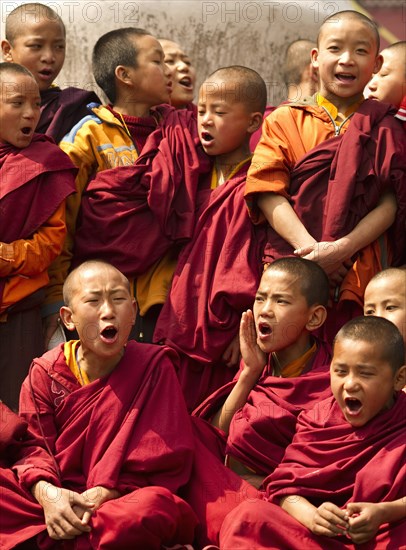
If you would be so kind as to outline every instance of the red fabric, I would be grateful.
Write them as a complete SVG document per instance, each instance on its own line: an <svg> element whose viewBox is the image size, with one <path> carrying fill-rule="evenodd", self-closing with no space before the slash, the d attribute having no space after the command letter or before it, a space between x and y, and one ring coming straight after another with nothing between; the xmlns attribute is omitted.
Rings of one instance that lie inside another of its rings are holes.
<svg viewBox="0 0 406 550"><path fill-rule="evenodd" d="M350 232L365 215L375 207L384 190L391 189L395 192L398 204L397 219L390 230L391 242L393 246L393 265L400 265L405 258L406 236L405 226L406 206L406 181L405 170L406 144L405 134L400 126L393 118L392 108L388 105L371 100L365 100L353 116L347 130L343 135L330 139L316 147L297 163L291 175L290 193L292 205L302 222L317 241L332 241ZM293 248L269 226L268 231L268 243L265 250L264 261L269 262L279 257L292 254Z"/></svg>
<svg viewBox="0 0 406 550"><path fill-rule="evenodd" d="M46 222L66 197L75 191L74 177L77 171L66 154L61 151L47 136L35 134L31 143L28 147L20 149L8 144L0 144L0 242L10 243L19 239L28 238ZM0 303L5 280L0 277Z"/></svg>
<svg viewBox="0 0 406 550"><path fill-rule="evenodd" d="M58 86L53 86L41 92L41 115L36 130L37 132L46 134L52 138L58 144L62 139L73 127L77 123L84 117L90 114L86 106L91 102L102 103L94 92L73 87L69 87L61 90Z"/></svg>
<svg viewBox="0 0 406 550"><path fill-rule="evenodd" d="M225 366L221 358L227 346L238 333L241 313L252 306L262 272L261 255L265 240L265 227L256 227L251 223L244 201L245 180L249 162L246 163L236 175L212 192L207 206L202 212L197 223L192 241L181 252L168 298L159 317L154 335L154 341L163 341L178 351L181 357L179 377L189 409L193 410L205 398L232 378L236 371Z"/></svg>
<svg viewBox="0 0 406 550"><path fill-rule="evenodd" d="M92 534L75 539L76 548L116 548L113 540L120 540L121 547L133 547L159 549L161 545L192 542L196 518L189 506L173 493L188 481L192 466L194 446L190 423L173 367L174 353L165 348L129 342L122 360L111 374L82 388L67 366L61 345L35 361L21 391L20 412L38 436L43 432L59 466L62 486L81 492L88 488L100 485L107 488L116 488L123 496L111 503L104 503L91 520ZM43 533L40 545L49 547L49 538ZM8 542L15 542L11 534Z"/></svg>
<svg viewBox="0 0 406 550"><path fill-rule="evenodd" d="M266 476L272 472L281 461L286 448L292 440L295 432L297 417L301 411L311 409L318 402L331 394L329 372L330 350L327 345L320 343L317 351L301 376L292 378L284 378L272 376L272 365L271 360L256 385L250 393L246 403L234 416L231 423L225 451L260 475ZM217 391L204 402L194 413L208 420L218 411L233 388L235 380Z"/></svg>
<svg viewBox="0 0 406 550"><path fill-rule="evenodd" d="M320 402L313 410L304 412L299 418L297 432L281 464L270 477L267 491L269 500L277 502L281 496L292 495L304 496L317 506L326 501L332 502L341 507L350 502L390 502L406 496L405 486L406 418L405 413L406 395L401 391L393 407L377 416L361 428L353 428L345 420L333 397ZM375 539L361 546L355 546L345 537L331 538L316 536L276 505L266 501L257 503L246 503L230 514L224 522L220 538L223 548L288 549L294 548L343 550L356 548L386 550L403 548L406 525L405 521L390 525L382 525Z"/></svg>
<svg viewBox="0 0 406 550"><path fill-rule="evenodd" d="M195 117L191 111L177 111L168 105L157 108L163 118L159 126L148 138L141 155L134 165L102 171L89 184L82 198L82 210L78 222L75 238L75 263L92 257L105 258L129 277L133 277L145 272L175 244L182 244L191 238L194 229L196 201L201 175L210 172L211 162L204 153L199 143Z"/></svg>

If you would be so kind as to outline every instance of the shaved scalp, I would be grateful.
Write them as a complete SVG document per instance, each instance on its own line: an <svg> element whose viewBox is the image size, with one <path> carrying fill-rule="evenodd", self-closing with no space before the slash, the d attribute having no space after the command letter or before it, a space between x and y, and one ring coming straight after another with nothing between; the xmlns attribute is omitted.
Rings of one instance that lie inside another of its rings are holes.
<svg viewBox="0 0 406 550"><path fill-rule="evenodd" d="M0 82L6 81L4 75L7 74L19 75L21 74L27 76L31 78L36 82L35 78L31 72L25 67L19 64L11 62L2 62L0 65Z"/></svg>
<svg viewBox="0 0 406 550"><path fill-rule="evenodd" d="M137 47L133 40L143 36L150 36L151 34L143 29L131 27L117 29L109 32L99 38L94 47L92 57L92 65L94 77L97 83L112 103L116 102L116 82L115 69L120 65L137 68L137 60L138 52Z"/></svg>
<svg viewBox="0 0 406 550"><path fill-rule="evenodd" d="M400 332L394 324L386 319L381 317L369 316L359 317L353 319L344 325L337 334L333 343L333 348L337 342L342 343L345 339L362 341L368 343L372 346L378 346L381 358L389 363L394 373L403 366L404 362L405 352L403 338Z"/></svg>
<svg viewBox="0 0 406 550"><path fill-rule="evenodd" d="M5 27L5 36L7 41L12 45L28 21L33 21L38 22L42 20L46 20L59 23L62 27L65 35L66 33L65 26L60 16L52 9L48 6L40 3L30 3L26 4L23 4L14 9L7 17Z"/></svg>
<svg viewBox="0 0 406 550"><path fill-rule="evenodd" d="M222 91L224 94L224 99L244 104L249 112L260 112L262 115L265 111L267 100L267 90L265 82L259 74L254 70L243 66L236 65L232 66L219 68L207 77L204 84L210 83L210 79L215 79L222 80Z"/></svg>
<svg viewBox="0 0 406 550"><path fill-rule="evenodd" d="M108 269L113 270L120 274L127 289L131 294L131 287L127 278L116 268L111 264L102 260L95 259L86 261L70 272L65 281L63 287L63 299L66 306L71 307L72 300L78 289L78 284L81 274L91 269L95 270Z"/></svg>
<svg viewBox="0 0 406 550"><path fill-rule="evenodd" d="M329 24L343 20L357 19L358 20L370 29L376 44L376 53L379 54L380 44L380 39L378 27L375 22L366 16L359 12L352 10L346 10L339 12L335 13L327 17L321 26L317 38L317 47L319 47L320 39L322 32L329 29Z"/></svg>
<svg viewBox="0 0 406 550"><path fill-rule="evenodd" d="M301 292L305 299L309 307L315 305L320 305L327 307L329 296L329 281L327 276L323 269L315 262L298 257L287 257L276 260L267 267L266 271L275 270L284 272L295 277L299 284Z"/></svg>
<svg viewBox="0 0 406 550"><path fill-rule="evenodd" d="M406 266L404 267L391 267L383 270L374 275L370 280L368 284L374 281L389 278L395 276L395 277L400 276L404 277L405 279L405 285L406 283Z"/></svg>
<svg viewBox="0 0 406 550"><path fill-rule="evenodd" d="M311 62L311 50L316 47L316 43L313 41L305 39L299 39L290 43L287 49L285 58L283 74L284 82L286 86L293 84L297 85L301 84L303 71Z"/></svg>
<svg viewBox="0 0 406 550"><path fill-rule="evenodd" d="M383 52L389 50L393 53L398 57L400 62L402 63L405 70L405 76L406 74L406 41L400 41L390 45L383 50Z"/></svg>

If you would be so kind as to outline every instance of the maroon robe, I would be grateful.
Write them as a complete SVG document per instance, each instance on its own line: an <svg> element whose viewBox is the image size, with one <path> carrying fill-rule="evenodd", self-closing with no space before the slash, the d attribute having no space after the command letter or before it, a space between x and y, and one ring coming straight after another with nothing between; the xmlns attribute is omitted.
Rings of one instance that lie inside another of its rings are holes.
<svg viewBox="0 0 406 550"><path fill-rule="evenodd" d="M34 433L45 437L58 466L61 486L80 492L95 486L118 490L123 495L117 499L104 503L93 515L90 523L92 531L74 539L75 548L127 548L160 549L162 544L189 543L193 541L196 518L189 506L175 494L189 479L193 461L194 445L190 423L173 367L174 353L166 348L129 342L122 360L111 374L81 387L67 366L61 346L35 360L21 390L20 413L29 423ZM41 548L52 547L52 542L44 531L42 508L37 504L36 521L29 536L41 533L37 540ZM6 539L6 548L26 539L17 531ZM21 508L19 516L22 525L26 520L27 509Z"/></svg>
<svg viewBox="0 0 406 550"><path fill-rule="evenodd" d="M92 102L101 103L100 99L94 92L72 87L61 89L57 86L53 86L41 92L41 115L37 126L36 131L48 135L57 143L84 117L90 114L87 105Z"/></svg>
<svg viewBox="0 0 406 550"><path fill-rule="evenodd" d="M230 455L259 475L267 476L278 466L282 459L286 448L291 442L295 432L297 417L302 410L307 410L313 407L315 403L331 395L329 374L330 348L319 342L317 351L300 377L284 378L272 376L272 362L270 361L254 388L250 392L246 404L236 412L231 422L224 453ZM217 391L204 402L193 414L209 420L220 409L236 382L237 378Z"/></svg>
<svg viewBox="0 0 406 550"><path fill-rule="evenodd" d="M262 272L261 255L265 240L265 229L251 224L243 197L248 161L233 177L212 192L207 206L201 213L195 229L193 239L181 252L169 295L158 320L153 341L163 341L177 350L181 358L179 376L189 410L192 410L214 391L232 379L236 370L228 368L222 359L222 354L238 332L242 312L252 306Z"/></svg>
<svg viewBox="0 0 406 550"><path fill-rule="evenodd" d="M273 502L278 502L280 497L288 495L299 495L309 499L316 507L326 500L344 508L348 502L389 502L406 497L405 483L406 467L405 463L406 443L406 394L399 392L394 407L379 414L362 427L354 428L345 420L334 398L325 399L313 409L302 414L298 420L298 429L292 444L288 447L283 462L268 479L267 495L269 501L243 504L229 515L223 525L220 538L222 548L288 549L295 548L339 550L361 548L367 550L401 549L405 543L406 520L390 524L383 524L373 540L362 545L356 545L343 536L333 538L315 535Z"/></svg>
<svg viewBox="0 0 406 550"><path fill-rule="evenodd" d="M76 231L74 257L75 263L94 257L108 260L128 277L134 277L145 272L174 245L183 244L192 237L195 221L195 212L199 186L204 179L199 177L211 171L211 161L204 153L198 139L196 121L193 112L176 110L168 106L156 107L162 118L158 127L148 138L140 156L134 165L116 168L99 172L83 194L80 213Z"/></svg>
<svg viewBox="0 0 406 550"><path fill-rule="evenodd" d="M75 191L74 177L77 171L67 155L60 150L47 136L35 134L31 143L28 147L20 149L8 144L0 144L0 242L10 243L17 240L30 238L51 216L66 197ZM0 277L0 303L6 279Z"/></svg>

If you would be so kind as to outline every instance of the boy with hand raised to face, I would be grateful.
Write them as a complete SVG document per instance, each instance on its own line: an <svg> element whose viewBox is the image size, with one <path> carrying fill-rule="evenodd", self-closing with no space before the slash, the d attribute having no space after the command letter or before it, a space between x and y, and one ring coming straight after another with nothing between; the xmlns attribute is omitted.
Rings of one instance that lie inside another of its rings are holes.
<svg viewBox="0 0 406 550"><path fill-rule="evenodd" d="M280 465L267 480L267 496L265 501L243 503L230 514L223 523L220 535L220 548L247 548L254 544L257 549L274 549L299 547L311 550L328 548L334 550L356 549L361 544L367 549L403 547L406 518L404 474L405 435L406 427L405 409L406 395L402 390L406 381L406 370L403 339L397 328L384 318L372 317L357 317L342 327L335 339L330 372L333 397L320 402L312 409L299 415L296 433Z"/></svg>

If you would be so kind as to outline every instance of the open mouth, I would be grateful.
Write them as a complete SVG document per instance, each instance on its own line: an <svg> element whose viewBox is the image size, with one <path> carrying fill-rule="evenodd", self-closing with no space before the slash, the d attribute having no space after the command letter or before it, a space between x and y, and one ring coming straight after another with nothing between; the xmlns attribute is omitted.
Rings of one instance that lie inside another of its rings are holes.
<svg viewBox="0 0 406 550"><path fill-rule="evenodd" d="M38 73L44 76L48 77L52 75L52 70L50 69L43 69Z"/></svg>
<svg viewBox="0 0 406 550"><path fill-rule="evenodd" d="M339 81L348 83L352 82L357 78L353 75L344 73L339 73L335 75L336 77Z"/></svg>
<svg viewBox="0 0 406 550"><path fill-rule="evenodd" d="M114 342L117 338L118 332L116 328L111 326L109 326L102 330L100 334L103 341L110 343Z"/></svg>
<svg viewBox="0 0 406 550"><path fill-rule="evenodd" d="M362 407L362 403L356 398L351 398L347 397L346 399L345 397L345 403L347 410L351 415L355 415L359 413Z"/></svg>
<svg viewBox="0 0 406 550"><path fill-rule="evenodd" d="M206 142L210 142L213 141L214 138L208 132L204 131L201 133L201 137L202 141Z"/></svg>
<svg viewBox="0 0 406 550"><path fill-rule="evenodd" d="M183 77L179 82L180 85L188 89L192 89L193 88L192 83L192 81L190 77Z"/></svg>
<svg viewBox="0 0 406 550"><path fill-rule="evenodd" d="M21 130L21 132L25 135L29 136L31 132L31 128L29 127L23 127Z"/></svg>
<svg viewBox="0 0 406 550"><path fill-rule="evenodd" d="M258 330L260 335L263 336L268 336L272 334L272 328L269 324L261 322L260 322L258 326Z"/></svg>

